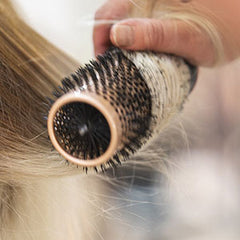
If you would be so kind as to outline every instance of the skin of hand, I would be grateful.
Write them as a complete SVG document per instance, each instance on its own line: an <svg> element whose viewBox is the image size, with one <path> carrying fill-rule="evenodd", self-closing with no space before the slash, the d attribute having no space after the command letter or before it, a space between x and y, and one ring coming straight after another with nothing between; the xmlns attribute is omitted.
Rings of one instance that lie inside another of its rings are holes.
<svg viewBox="0 0 240 240"><path fill-rule="evenodd" d="M107 20L114 20L118 21L123 19L127 17L128 13L130 7L129 0L109 0L99 9L97 11L95 15L95 19L96 23L94 27L93 34L93 40L95 52L95 55L103 54L108 47L112 45L110 38L112 27L112 23L107 23ZM98 23L98 20L106 20L106 23Z"/></svg>
<svg viewBox="0 0 240 240"><path fill-rule="evenodd" d="M200 31L195 29L184 21L168 19L168 20L142 18L136 19L123 19L126 17L130 7L129 0L109 0L97 11L95 16L96 20L105 19L115 19L120 21L115 24L98 24L94 27L93 36L95 55L102 54L109 46L114 45L124 49L135 50L150 50L158 52L172 53L183 57L195 65L211 67L216 63L216 58L213 43L204 31ZM221 31L223 44L224 48L225 62L235 59L239 56L240 38L240 19L239 15L240 9L240 0L225 1L213 0L192 0L191 3L200 9L205 9L214 13L220 21L216 23Z"/></svg>

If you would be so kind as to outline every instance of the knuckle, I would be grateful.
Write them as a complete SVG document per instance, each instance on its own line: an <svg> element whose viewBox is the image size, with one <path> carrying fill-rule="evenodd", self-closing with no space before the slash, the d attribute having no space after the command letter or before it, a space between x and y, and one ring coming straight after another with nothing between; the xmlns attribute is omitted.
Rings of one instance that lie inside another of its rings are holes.
<svg viewBox="0 0 240 240"><path fill-rule="evenodd" d="M152 50L156 49L157 47L162 45L164 41L164 36L165 36L163 24L159 21L160 22L153 21L149 21L146 26L145 28L144 39L144 43L147 49Z"/></svg>

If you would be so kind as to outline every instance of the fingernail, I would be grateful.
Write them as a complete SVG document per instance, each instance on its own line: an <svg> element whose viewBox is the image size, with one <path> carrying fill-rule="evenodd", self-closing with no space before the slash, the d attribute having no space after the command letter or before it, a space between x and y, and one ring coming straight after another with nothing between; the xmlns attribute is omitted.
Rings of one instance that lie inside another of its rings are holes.
<svg viewBox="0 0 240 240"><path fill-rule="evenodd" d="M114 40L116 45L120 47L125 47L130 46L134 43L134 39L133 28L131 26L125 25L115 25L112 30L113 32L113 40Z"/></svg>

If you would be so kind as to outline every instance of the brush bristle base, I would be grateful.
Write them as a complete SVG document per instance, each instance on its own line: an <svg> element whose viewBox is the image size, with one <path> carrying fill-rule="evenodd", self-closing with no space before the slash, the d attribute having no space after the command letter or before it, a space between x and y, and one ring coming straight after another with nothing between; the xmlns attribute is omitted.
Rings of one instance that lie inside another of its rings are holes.
<svg viewBox="0 0 240 240"><path fill-rule="evenodd" d="M106 163L117 151L121 144L118 139L121 139L121 134L120 121L118 116L111 105L104 99L94 94L75 91L64 95L55 102L51 108L48 118L48 128L49 136L54 146L65 159L75 164L85 167L94 167Z"/></svg>

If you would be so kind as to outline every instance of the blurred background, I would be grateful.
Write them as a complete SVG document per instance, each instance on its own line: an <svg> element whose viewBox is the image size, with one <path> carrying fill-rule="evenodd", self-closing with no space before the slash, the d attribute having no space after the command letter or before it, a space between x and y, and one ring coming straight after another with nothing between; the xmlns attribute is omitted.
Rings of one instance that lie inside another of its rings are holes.
<svg viewBox="0 0 240 240"><path fill-rule="evenodd" d="M109 172L106 178L111 179L103 186L103 193L93 205L98 211L94 216L96 220L96 236L90 239L98 240L109 239L121 240L123 239L154 240L160 239L167 240L240 240L240 184L239 178L240 168L239 163L240 147L240 62L237 61L226 66L215 69L200 69L198 82L186 105L181 117L178 121L174 130L170 132L185 144L173 146L168 156L168 170L160 171L147 168L136 168L134 164L130 167L123 167L116 172ZM87 63L93 56L92 32L94 13L99 6L105 1L102 0L14 0L19 14L38 32L81 63ZM155 158L162 162L161 153L156 153ZM93 204L95 200L93 192L91 196ZM158 144L163 141L160 136Z"/></svg>
<svg viewBox="0 0 240 240"><path fill-rule="evenodd" d="M14 0L11 2L15 3L16 9L23 19L39 33L60 48L80 62L86 62L93 56L92 37L92 30L95 10L104 3L104 0L90 0L86 1L82 0L40 0L42 1L34 0Z"/></svg>

